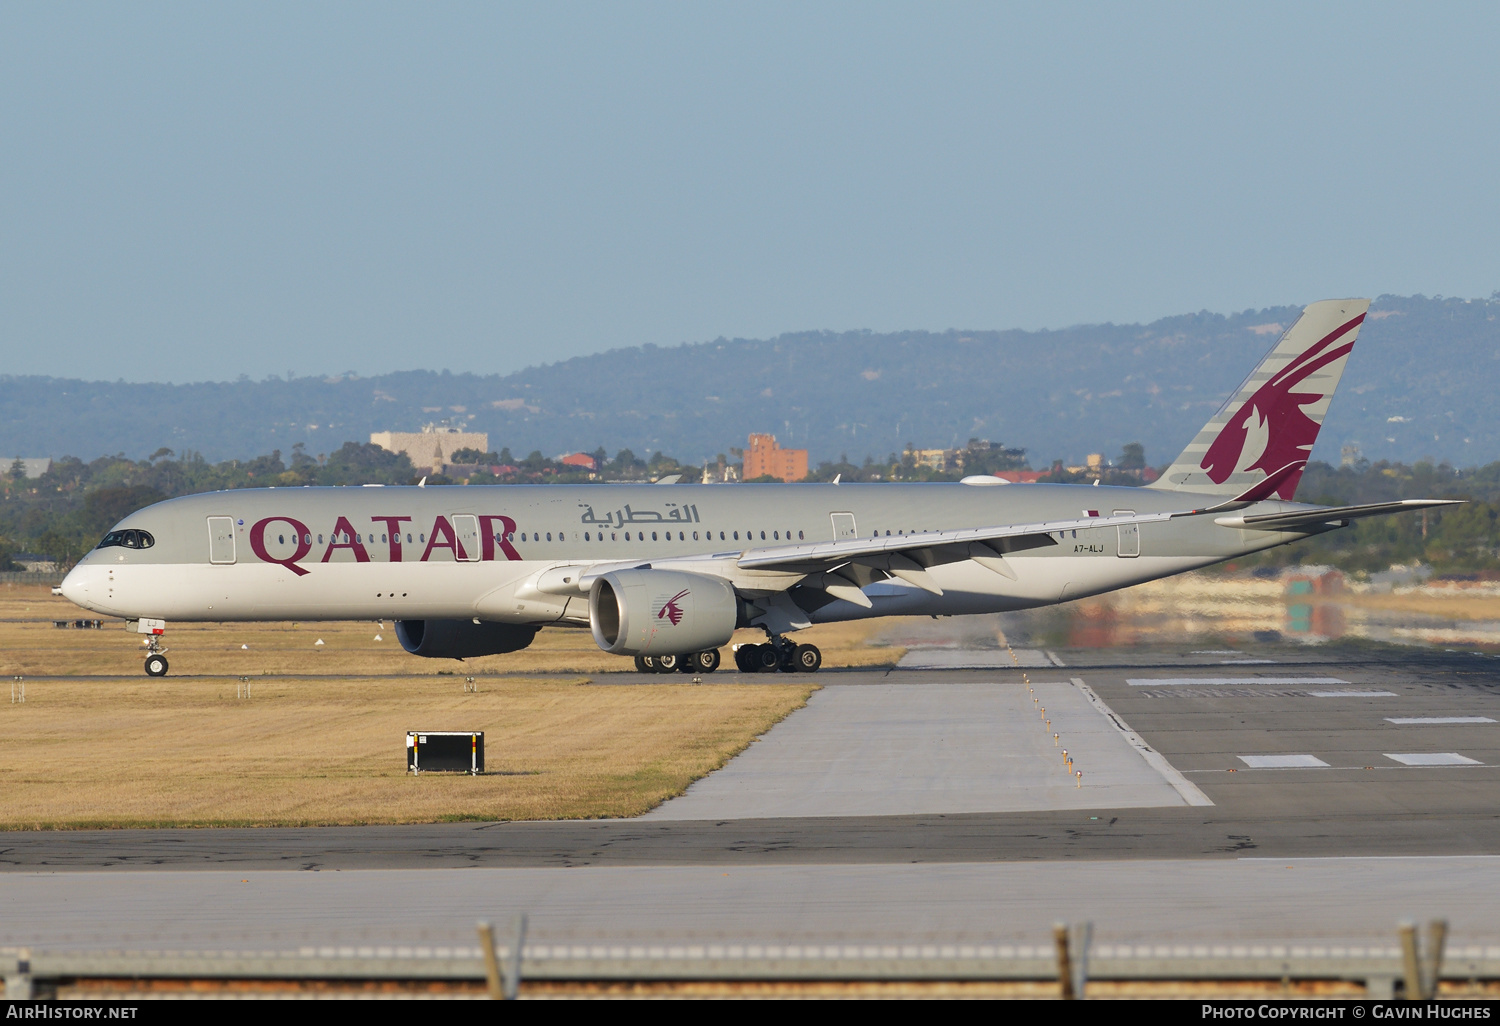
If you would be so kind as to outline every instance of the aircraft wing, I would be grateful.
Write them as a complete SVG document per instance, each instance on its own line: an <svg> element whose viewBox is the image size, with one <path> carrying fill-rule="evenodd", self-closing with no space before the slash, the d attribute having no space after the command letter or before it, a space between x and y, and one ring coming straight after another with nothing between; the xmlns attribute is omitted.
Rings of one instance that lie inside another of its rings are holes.
<svg viewBox="0 0 1500 1026"><path fill-rule="evenodd" d="M1009 553L1058 544L1054 535L1066 531L1166 521L1177 515L1169 512L1107 516L1096 516L979 528L848 539L810 544L755 548L744 551L736 560L738 568L809 575L804 584L822 588L831 594L868 606L869 601L860 590L875 570L885 571L937 595L943 592L926 572L928 566L970 560L1013 580L1017 577L1004 557Z"/></svg>
<svg viewBox="0 0 1500 1026"><path fill-rule="evenodd" d="M1217 517L1214 522L1222 526L1256 530L1277 530L1294 529L1322 524L1345 524L1354 519L1459 504L1465 500L1419 499L1407 499L1396 501L1339 507L1330 507L1245 516Z"/></svg>
<svg viewBox="0 0 1500 1026"><path fill-rule="evenodd" d="M847 539L839 541L747 549L738 559L738 566L744 569L768 569L792 571L875 556L948 547L958 547L1027 538L1047 538L1036 544L1023 544L1003 551L1012 551L1057 543L1046 536L1064 531L1166 521L1178 513L1150 513L1112 516L1097 516L980 528L912 533L905 535ZM969 558L966 554L954 559Z"/></svg>

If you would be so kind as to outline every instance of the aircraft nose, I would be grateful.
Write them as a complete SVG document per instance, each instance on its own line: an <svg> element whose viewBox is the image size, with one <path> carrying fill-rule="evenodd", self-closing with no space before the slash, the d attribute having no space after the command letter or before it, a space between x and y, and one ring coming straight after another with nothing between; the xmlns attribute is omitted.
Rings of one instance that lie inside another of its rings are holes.
<svg viewBox="0 0 1500 1026"><path fill-rule="evenodd" d="M60 587L63 596L78 605L88 608L88 600L90 578L94 575L91 567L75 566L65 577Z"/></svg>

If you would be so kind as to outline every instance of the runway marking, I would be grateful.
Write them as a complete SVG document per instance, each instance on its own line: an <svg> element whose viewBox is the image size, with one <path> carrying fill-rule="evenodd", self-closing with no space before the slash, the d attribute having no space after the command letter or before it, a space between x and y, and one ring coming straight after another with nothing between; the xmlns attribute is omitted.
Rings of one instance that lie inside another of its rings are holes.
<svg viewBox="0 0 1500 1026"><path fill-rule="evenodd" d="M1281 858L1266 856L1238 856L1236 861L1260 861L1277 863L1300 862L1355 861L1429 861L1452 860L1493 860L1500 859L1498 855L1347 855L1345 856L1297 856Z"/></svg>
<svg viewBox="0 0 1500 1026"><path fill-rule="evenodd" d="M1479 761L1456 753L1408 753L1400 754L1384 753L1385 757L1408 766L1444 766L1483 765Z"/></svg>
<svg viewBox="0 0 1500 1026"><path fill-rule="evenodd" d="M1267 755L1237 756L1241 761L1251 768L1266 769L1299 768L1327 768L1330 764L1310 754L1295 754L1291 755Z"/></svg>
<svg viewBox="0 0 1500 1026"><path fill-rule="evenodd" d="M1123 735L1128 744L1180 794L1189 806L1214 806L1211 799L1185 777L1131 728L1080 678L1074 677L1071 681L1081 692L1091 705Z"/></svg>
<svg viewBox="0 0 1500 1026"><path fill-rule="evenodd" d="M1495 719L1483 716L1453 716L1449 717L1385 717L1386 721L1393 724L1402 725L1436 724L1441 725L1496 723Z"/></svg>
<svg viewBox="0 0 1500 1026"><path fill-rule="evenodd" d="M898 662L897 667L904 669L1012 669L1018 666L1022 668L1050 668L1062 663L1055 662L1039 649L1016 649L1014 661L1008 651L1001 649L970 649L942 646L929 647L910 647Z"/></svg>
<svg viewBox="0 0 1500 1026"><path fill-rule="evenodd" d="M1227 686L1260 685L1347 685L1352 683L1343 679L1331 677L1202 677L1192 678L1127 678L1127 684L1134 687L1163 686Z"/></svg>
<svg viewBox="0 0 1500 1026"><path fill-rule="evenodd" d="M1269 659L1239 659L1235 660L1221 660L1220 665L1244 665L1267 664L1274 664L1278 661Z"/></svg>
<svg viewBox="0 0 1500 1026"><path fill-rule="evenodd" d="M1065 665L1063 661L1053 650L1045 650L1046 657L1051 661L1054 666L1061 667Z"/></svg>
<svg viewBox="0 0 1500 1026"><path fill-rule="evenodd" d="M1359 697L1397 697L1393 692L1364 689L1312 690L1298 688L1262 687L1179 687L1159 689L1145 689L1134 693L1139 697L1150 699L1274 699L1283 698L1304 699L1309 697L1326 698Z"/></svg>

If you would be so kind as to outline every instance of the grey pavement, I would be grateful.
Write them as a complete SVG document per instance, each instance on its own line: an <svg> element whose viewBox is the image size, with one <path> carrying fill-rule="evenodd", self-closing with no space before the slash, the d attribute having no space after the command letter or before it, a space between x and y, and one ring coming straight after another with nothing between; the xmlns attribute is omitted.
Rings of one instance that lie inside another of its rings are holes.
<svg viewBox="0 0 1500 1026"><path fill-rule="evenodd" d="M906 684L891 683L879 688L827 686L723 769L693 784L686 793L642 817L647 821L808 816L867 816L1166 806L1185 804L1182 795L1128 743L1120 728L1094 708L1081 688L1070 682L1035 681L1028 685L1018 679L1001 682Z"/></svg>
<svg viewBox="0 0 1500 1026"><path fill-rule="evenodd" d="M476 919L506 921L517 910L528 913L531 941L739 939L789 941L856 939L870 941L977 940L1046 943L1053 922L1091 920L1101 942L1294 941L1327 942L1392 941L1399 919L1448 918L1453 944L1500 943L1500 857L1451 858L985 863L927 865L676 867L278 872L28 873L0 875L0 947L27 946L39 949L278 950L325 944L473 944Z"/></svg>
<svg viewBox="0 0 1500 1026"><path fill-rule="evenodd" d="M941 669L994 668L1007 669L1015 667L1029 668L1062 666L1062 661L1053 653L1036 649L980 649L940 646L920 646L909 648L896 665L901 669Z"/></svg>

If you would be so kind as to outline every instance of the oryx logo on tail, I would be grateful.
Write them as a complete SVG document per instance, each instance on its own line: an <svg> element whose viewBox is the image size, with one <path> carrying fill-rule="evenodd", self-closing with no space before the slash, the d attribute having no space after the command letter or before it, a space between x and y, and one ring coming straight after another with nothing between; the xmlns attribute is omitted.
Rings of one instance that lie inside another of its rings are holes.
<svg viewBox="0 0 1500 1026"><path fill-rule="evenodd" d="M1255 368L1152 487L1229 496L1242 494L1273 477L1278 481L1262 498L1292 499L1368 309L1368 299L1324 300L1307 306Z"/></svg>
<svg viewBox="0 0 1500 1026"><path fill-rule="evenodd" d="M1269 379L1234 413L1206 453L1200 465L1215 483L1223 483L1235 472L1258 471L1268 475L1298 460L1307 460L1321 425L1302 410L1326 397L1322 390L1298 392L1296 388L1318 371L1348 356L1354 347L1353 339L1339 343L1365 319L1362 313L1328 334Z"/></svg>
<svg viewBox="0 0 1500 1026"><path fill-rule="evenodd" d="M691 589L684 589L666 601L660 608L657 614L657 620L667 619L672 626L677 626L681 621L684 615L684 610L678 605L678 601L689 595Z"/></svg>

